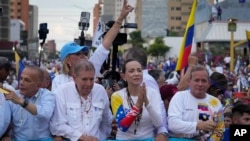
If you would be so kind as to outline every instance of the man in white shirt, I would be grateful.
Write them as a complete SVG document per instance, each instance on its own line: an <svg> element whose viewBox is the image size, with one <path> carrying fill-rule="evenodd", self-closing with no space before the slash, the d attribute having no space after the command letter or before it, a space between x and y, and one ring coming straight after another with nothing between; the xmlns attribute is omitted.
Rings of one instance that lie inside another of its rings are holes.
<svg viewBox="0 0 250 141"><path fill-rule="evenodd" d="M103 86L94 82L95 80L95 69L92 63L87 60L81 60L74 66L73 82L66 83L59 86L54 92L56 95L56 107L51 121L50 128L52 135L61 136L70 140L75 141L93 140L94 141L101 140L105 140L111 131L111 123L113 119L112 114L110 108L109 99L105 90Z"/></svg>
<svg viewBox="0 0 250 141"><path fill-rule="evenodd" d="M170 141L180 140L178 141L187 140L209 140L207 139L216 140L220 140L222 136L224 128L224 122L222 117L223 109L222 105L218 99L210 94L206 93L210 85L209 74L205 67L201 66L194 66L191 71L190 75L189 86L189 90L182 91L178 91L173 97L170 102L168 112L168 127L170 134Z"/></svg>

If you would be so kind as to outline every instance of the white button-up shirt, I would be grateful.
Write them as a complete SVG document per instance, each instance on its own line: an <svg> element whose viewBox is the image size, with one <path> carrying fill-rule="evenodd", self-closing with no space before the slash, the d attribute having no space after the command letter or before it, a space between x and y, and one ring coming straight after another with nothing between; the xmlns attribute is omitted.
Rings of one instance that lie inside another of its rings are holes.
<svg viewBox="0 0 250 141"><path fill-rule="evenodd" d="M91 93L87 98L92 100L90 102L91 105L86 108L81 103L85 100L81 97L80 97L76 89L74 82L70 82L65 84L60 85L55 91L56 97L56 107L50 125L50 130L53 135L62 136L71 140L75 141L79 139L81 135L87 135L96 137L100 140L104 140L110 134L111 130L111 124L113 119L110 108L109 100L106 92L103 86L98 84L94 84Z"/></svg>

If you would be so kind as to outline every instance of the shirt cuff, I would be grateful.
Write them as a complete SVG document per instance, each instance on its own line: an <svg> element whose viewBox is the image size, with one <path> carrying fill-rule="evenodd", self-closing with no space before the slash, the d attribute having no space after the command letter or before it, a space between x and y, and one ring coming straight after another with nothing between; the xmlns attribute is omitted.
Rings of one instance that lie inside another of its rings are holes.
<svg viewBox="0 0 250 141"><path fill-rule="evenodd" d="M75 141L76 141L81 137L82 133L80 132L77 132L73 133L73 134L70 138L70 140Z"/></svg>
<svg viewBox="0 0 250 141"><path fill-rule="evenodd" d="M108 50L102 45L104 44L100 44L98 48L100 48L100 51L106 54L109 54L110 50Z"/></svg>
<svg viewBox="0 0 250 141"><path fill-rule="evenodd" d="M163 133L167 133L168 135L168 131L166 127L162 126L160 126L159 128L158 126L157 133L158 134Z"/></svg>

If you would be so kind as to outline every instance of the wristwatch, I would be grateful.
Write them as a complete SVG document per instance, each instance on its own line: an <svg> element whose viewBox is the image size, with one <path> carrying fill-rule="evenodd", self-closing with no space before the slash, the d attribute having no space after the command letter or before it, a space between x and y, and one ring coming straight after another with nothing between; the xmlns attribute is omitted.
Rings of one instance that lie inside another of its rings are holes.
<svg viewBox="0 0 250 141"><path fill-rule="evenodd" d="M24 99L24 101L22 105L20 105L24 108L28 106L27 105L29 104L29 101L26 99Z"/></svg>

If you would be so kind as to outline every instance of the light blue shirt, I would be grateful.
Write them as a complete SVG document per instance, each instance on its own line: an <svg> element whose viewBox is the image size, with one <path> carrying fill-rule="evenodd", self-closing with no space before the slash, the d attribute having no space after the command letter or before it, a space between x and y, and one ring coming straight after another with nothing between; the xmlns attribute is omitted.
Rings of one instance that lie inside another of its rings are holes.
<svg viewBox="0 0 250 141"><path fill-rule="evenodd" d="M0 139L3 134L4 134L8 127L10 122L10 119L11 115L9 106L6 100L5 99L4 95L1 92L0 95Z"/></svg>
<svg viewBox="0 0 250 141"><path fill-rule="evenodd" d="M35 104L37 109L37 115L33 115L24 108L17 104L12 103L11 101L10 106L12 113L12 125L13 123L12 132L12 136L13 140L18 141L25 141L29 140L42 141L47 141L51 139L51 135L49 129L49 122L54 110L55 104L55 95L50 91L46 89L40 88L36 94L36 95L28 99L29 102ZM21 95L19 91L17 91L17 95L21 96L19 97L23 97L25 96Z"/></svg>

